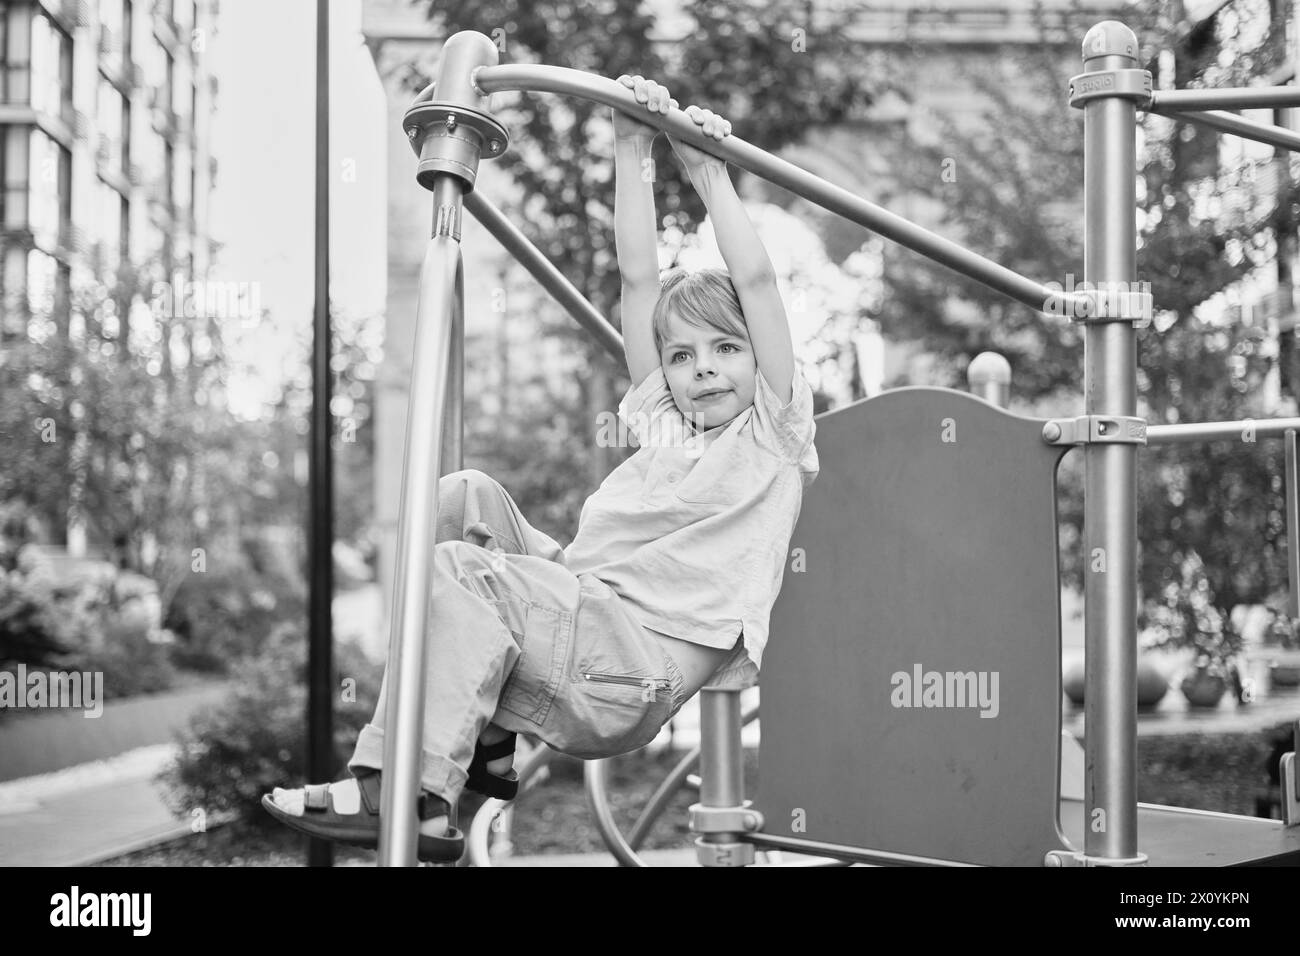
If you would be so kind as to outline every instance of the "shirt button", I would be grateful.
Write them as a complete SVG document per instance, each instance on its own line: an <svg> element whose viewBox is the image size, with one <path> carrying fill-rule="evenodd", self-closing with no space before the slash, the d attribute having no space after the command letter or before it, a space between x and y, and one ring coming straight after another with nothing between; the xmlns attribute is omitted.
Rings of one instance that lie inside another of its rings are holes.
<svg viewBox="0 0 1300 956"><path fill-rule="evenodd" d="M669 483L674 483L678 480L679 476L677 473L672 473L668 475L667 479Z"/></svg>

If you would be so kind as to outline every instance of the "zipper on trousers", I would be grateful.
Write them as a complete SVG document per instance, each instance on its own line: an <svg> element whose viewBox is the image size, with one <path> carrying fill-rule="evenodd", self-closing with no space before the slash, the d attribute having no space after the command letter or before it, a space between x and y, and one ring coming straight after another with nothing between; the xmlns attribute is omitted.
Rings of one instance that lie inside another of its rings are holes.
<svg viewBox="0 0 1300 956"><path fill-rule="evenodd" d="M669 680L663 679L642 678L629 676L603 674L588 672L581 672L584 679L594 682L613 683L639 687L652 686L665 690L669 689L671 685Z"/></svg>

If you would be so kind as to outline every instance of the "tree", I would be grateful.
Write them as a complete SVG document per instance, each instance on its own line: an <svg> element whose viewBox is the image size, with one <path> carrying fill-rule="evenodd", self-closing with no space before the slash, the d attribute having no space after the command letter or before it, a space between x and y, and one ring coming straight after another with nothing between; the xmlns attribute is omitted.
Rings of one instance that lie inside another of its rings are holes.
<svg viewBox="0 0 1300 956"><path fill-rule="evenodd" d="M1274 416L1261 392L1265 379L1279 364L1278 344L1261 322L1245 324L1240 309L1224 308L1238 280L1271 261L1280 239L1295 229L1290 214L1298 197L1288 175L1261 176L1254 165L1224 168L1217 133L1143 113L1143 151L1139 158L1139 279L1150 281L1157 312L1155 322L1138 333L1139 413L1156 423ZM972 78L991 104L974 129L946 121L936 144L908 144L921 158L907 166L898 191L937 195L948 218L947 234L1021 273L1047 281L1081 276L1082 125L1078 114L1062 107L1065 81L1082 67L1044 42L1040 54L1016 62L1017 84L995 74ZM1229 615L1235 606L1275 598L1284 583L1280 453L1273 445L1217 444L1151 447L1140 451L1138 532L1141 603L1140 623L1162 642L1197 646L1227 657L1240 646ZM1013 394L1025 401L1082 404L1078 392L1082 351L1080 329L1042 316L905 251L886 267L886 330L922 341L940 356L938 375L955 387L970 357L987 347L1007 354L1015 371ZM1177 86L1247 86L1279 65L1285 55L1284 21L1262 0L1238 0L1198 25L1180 21L1181 6L1149 1L1126 17L1141 38L1144 66L1160 77L1160 49L1175 50L1175 72L1163 78ZM1082 532L1082 490L1076 470L1066 472L1062 511L1068 540L1077 542ZM1082 586L1080 553L1071 548L1065 563L1066 581ZM944 183L935 175L946 159L956 164L957 178ZM1081 38L1092 16L1067 32ZM1258 188L1268 177L1278 185L1274 191Z"/></svg>

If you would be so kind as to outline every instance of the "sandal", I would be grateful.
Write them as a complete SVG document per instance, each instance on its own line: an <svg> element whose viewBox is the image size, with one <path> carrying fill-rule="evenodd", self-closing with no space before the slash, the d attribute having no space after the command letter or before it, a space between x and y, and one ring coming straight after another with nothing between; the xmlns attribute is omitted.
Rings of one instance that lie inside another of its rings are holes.
<svg viewBox="0 0 1300 956"><path fill-rule="evenodd" d="M355 774L362 805L356 813L339 813L334 808L328 784L305 785L305 812L300 817L289 813L275 803L270 794L263 794L262 804L276 819L295 829L315 837L371 849L378 848L381 796L381 776L378 771L364 770ZM440 836L418 835L417 858L425 862L454 862L460 859L465 849L464 835L458 828L449 826L447 833ZM422 791L417 803L417 814L420 821L449 814L450 807L442 797Z"/></svg>
<svg viewBox="0 0 1300 956"><path fill-rule="evenodd" d="M491 760L499 759L514 754L517 734L512 731L507 737L496 743L489 745L477 744L469 770L465 788L481 794L503 800L513 800L517 794L519 785L517 772L512 768L506 776L492 773L487 770L487 763Z"/></svg>

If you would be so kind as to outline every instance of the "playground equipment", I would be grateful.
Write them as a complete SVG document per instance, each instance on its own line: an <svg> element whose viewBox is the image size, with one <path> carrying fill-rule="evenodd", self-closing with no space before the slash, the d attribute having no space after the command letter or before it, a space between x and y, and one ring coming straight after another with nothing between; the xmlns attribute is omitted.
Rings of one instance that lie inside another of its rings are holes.
<svg viewBox="0 0 1300 956"><path fill-rule="evenodd" d="M1070 82L1070 105L1084 110L1085 282L1068 290L1031 280L733 137L706 138L680 109L652 115L615 81L549 65L497 65L497 48L486 35L466 31L446 40L437 81L418 96L402 122L418 158L417 181L434 194L434 230L422 265L401 505L391 648L380 863L414 864L424 644L438 475L461 468L463 285L459 239L463 205L616 357L623 355L618 333L474 187L478 162L505 154L510 137L487 107L491 93L520 90L576 96L623 111L1047 314L1085 323L1083 415L1041 420L1003 411L1005 377L995 373L978 384L983 398L950 389L901 388L818 417L821 475L807 492L790 547L805 550L808 571L786 573L763 671L762 787L755 803L742 792L740 731L756 714L740 715L739 691L706 687L701 695L700 799L690 810L702 864L749 865L760 847L848 862L931 865L1217 865L1300 861L1300 817L1293 753L1282 761L1284 821L1138 804L1136 793L1136 455L1144 443L1236 438L1246 422L1150 427L1136 415L1136 325L1150 321L1153 300L1136 276L1136 110L1161 112L1289 149L1300 149L1300 135L1206 107L1300 106L1300 88L1154 92L1131 29L1107 20L1090 28L1083 41L1084 72ZM1085 460L1086 741L1081 785L1063 786L1055 473L1064 454L1081 445ZM620 861L636 865L635 845L697 757L689 755L658 791L629 841L616 833L603 800L604 761L587 766L598 821ZM1300 419L1253 422L1254 438L1286 438L1291 567L1298 566L1294 442Z"/></svg>

